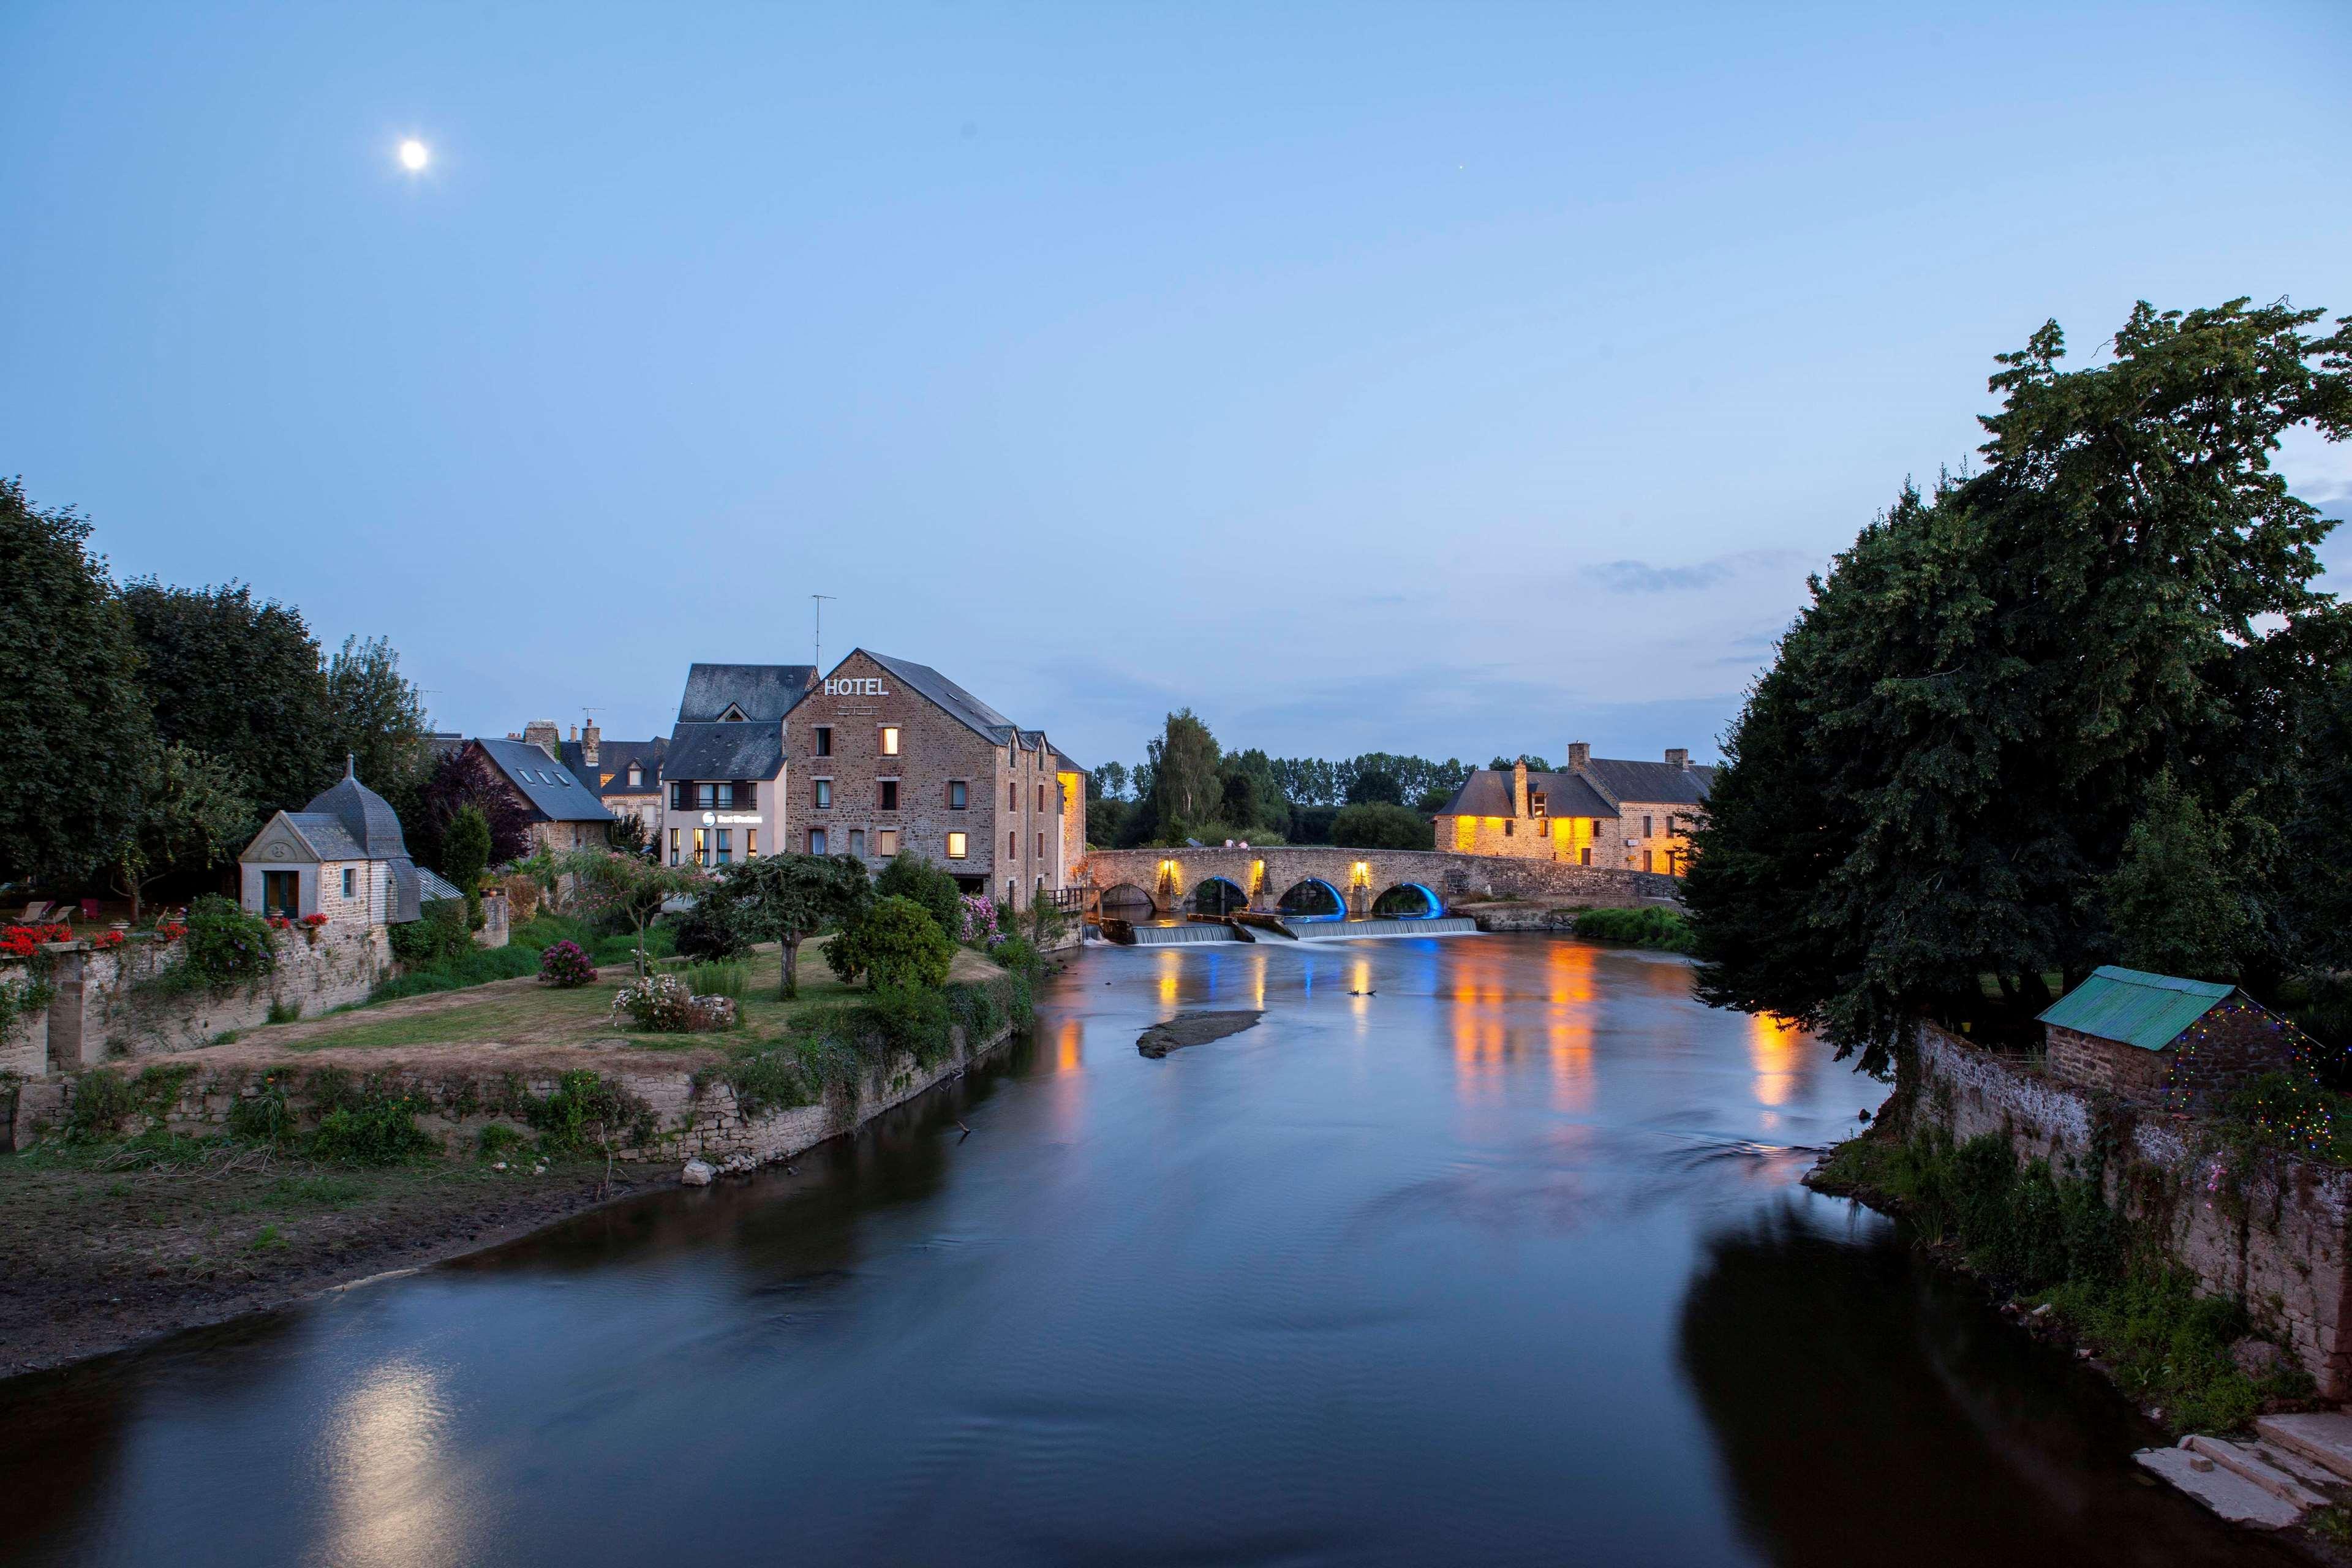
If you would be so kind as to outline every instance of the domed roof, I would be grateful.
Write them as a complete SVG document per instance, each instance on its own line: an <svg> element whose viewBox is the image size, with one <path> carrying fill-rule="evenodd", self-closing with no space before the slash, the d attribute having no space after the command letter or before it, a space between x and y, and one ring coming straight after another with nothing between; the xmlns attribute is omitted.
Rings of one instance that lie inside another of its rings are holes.
<svg viewBox="0 0 2352 1568"><path fill-rule="evenodd" d="M345 777L310 801L304 809L306 814L327 814L337 817L370 859L407 858L404 832L394 811L383 798L358 782L355 775L355 759L348 756Z"/></svg>

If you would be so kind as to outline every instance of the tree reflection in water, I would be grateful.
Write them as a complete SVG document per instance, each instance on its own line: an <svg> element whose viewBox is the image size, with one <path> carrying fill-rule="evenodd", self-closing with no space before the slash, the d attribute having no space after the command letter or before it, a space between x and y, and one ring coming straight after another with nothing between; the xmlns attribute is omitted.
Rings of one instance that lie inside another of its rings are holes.
<svg viewBox="0 0 2352 1568"><path fill-rule="evenodd" d="M1790 1196L1707 1240L1679 1317L1678 1362L1709 1424L1743 1533L1768 1562L1791 1565L1901 1563L1907 1568L2063 1561L2130 1566L2305 1562L2269 1539L2223 1525L2187 1499L2146 1485L2127 1455L2165 1436L2059 1351L2032 1342L1987 1311L1983 1300L1962 1282L1932 1275L1916 1260L1901 1230L1859 1208Z"/></svg>

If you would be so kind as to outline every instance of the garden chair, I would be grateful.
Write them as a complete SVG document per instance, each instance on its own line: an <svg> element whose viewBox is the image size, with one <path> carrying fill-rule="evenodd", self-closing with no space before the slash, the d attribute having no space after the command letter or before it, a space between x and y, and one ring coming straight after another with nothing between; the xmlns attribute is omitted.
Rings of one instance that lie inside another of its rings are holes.
<svg viewBox="0 0 2352 1568"><path fill-rule="evenodd" d="M94 899L84 899L79 901L79 909L82 919L95 922L100 916L100 901Z"/></svg>
<svg viewBox="0 0 2352 1568"><path fill-rule="evenodd" d="M26 904L20 923L29 925L43 923L54 905L49 900L32 900Z"/></svg>

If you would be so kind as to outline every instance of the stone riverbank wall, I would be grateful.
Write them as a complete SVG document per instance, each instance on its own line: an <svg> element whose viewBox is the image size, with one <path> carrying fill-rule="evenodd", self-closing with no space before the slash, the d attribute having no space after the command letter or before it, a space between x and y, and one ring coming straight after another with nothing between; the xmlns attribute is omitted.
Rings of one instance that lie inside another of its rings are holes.
<svg viewBox="0 0 2352 1568"><path fill-rule="evenodd" d="M161 973L180 961L180 946L140 937L105 949L82 941L48 945L40 963L13 963L0 967L0 984L19 988L45 970L52 993L48 1005L16 1021L0 1045L0 1072L31 1079L53 1072L76 1072L116 1059L183 1049L268 1022L273 1009L311 1016L367 997L394 969L384 928L341 929L330 926L314 940L299 931L274 932L276 968L264 980L220 994L200 989L183 993L159 984Z"/></svg>
<svg viewBox="0 0 2352 1568"><path fill-rule="evenodd" d="M407 1095L423 1107L414 1120L453 1157L473 1157L487 1129L500 1125L534 1137L529 1109L556 1093L566 1071L592 1070L631 1101L631 1127L614 1144L616 1158L632 1162L703 1159L728 1170L740 1170L797 1154L923 1092L1006 1042L1014 1031L1004 1026L974 1046L957 1024L946 1057L928 1066L905 1054L873 1069L856 1086L837 1085L818 1103L744 1110L732 1087L714 1072L640 1053L572 1051L543 1054L523 1071L479 1060L451 1064L451 1047L437 1047L429 1059L376 1051L357 1061L207 1063L208 1052L119 1068L143 1105L121 1129L133 1133L156 1124L189 1136L208 1137L229 1131L239 1104L280 1092L304 1129L316 1124L319 1101L362 1085L370 1094ZM13 1147L24 1150L60 1131L84 1078L56 1077L20 1085L7 1129Z"/></svg>
<svg viewBox="0 0 2352 1568"><path fill-rule="evenodd" d="M1918 1056L1920 1079L1916 1114L1962 1141L1985 1133L2001 1134L2022 1158L2047 1159L2057 1173L2089 1170L2096 1148L2106 1146L2105 1184L2109 1201L2137 1225L2159 1237L2172 1262L2196 1275L2203 1292L2241 1297L2255 1326L2293 1351L2329 1399L2352 1398L2352 1172L2269 1152L2234 1158L2192 1120L2139 1111L2056 1081L2018 1059L1987 1052L1932 1026L1921 1026Z"/></svg>

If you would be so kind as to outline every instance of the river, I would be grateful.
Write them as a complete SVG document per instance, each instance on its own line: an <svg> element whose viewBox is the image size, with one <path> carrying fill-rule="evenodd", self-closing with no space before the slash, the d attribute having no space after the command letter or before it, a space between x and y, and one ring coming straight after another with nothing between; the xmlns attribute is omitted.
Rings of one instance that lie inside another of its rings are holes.
<svg viewBox="0 0 2352 1568"><path fill-rule="evenodd" d="M1920 1265L1888 1220L1798 1186L1802 1171L1883 1094L1802 1037L1694 1004L1682 960L1544 937L1478 937L1089 952L1045 989L1035 1035L982 1068L782 1172L628 1201L500 1250L68 1371L0 1384L0 1563L139 1564L1134 1563L2190 1564L2294 1560L2138 1479L2129 1452L2161 1437L2093 1375L1995 1320L1978 1297ZM1136 1035L1178 1009L1264 1006L1258 1028L1150 1061Z"/></svg>

